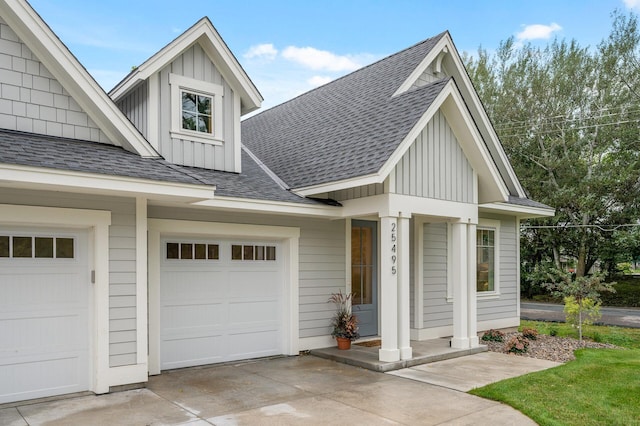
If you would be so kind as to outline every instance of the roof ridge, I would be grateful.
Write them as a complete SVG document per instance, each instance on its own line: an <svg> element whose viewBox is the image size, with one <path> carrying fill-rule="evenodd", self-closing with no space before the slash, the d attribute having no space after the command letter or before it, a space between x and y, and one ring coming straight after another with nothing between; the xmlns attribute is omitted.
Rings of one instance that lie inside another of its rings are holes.
<svg viewBox="0 0 640 426"><path fill-rule="evenodd" d="M336 79L298 95L279 104L269 108L243 120L247 122L267 112L284 106L302 97L338 82L348 77L377 65L382 62L401 54L420 45L431 41L435 39L439 39L449 32L446 30L438 34L429 38L425 39L397 52L388 55L372 63L337 78Z"/></svg>

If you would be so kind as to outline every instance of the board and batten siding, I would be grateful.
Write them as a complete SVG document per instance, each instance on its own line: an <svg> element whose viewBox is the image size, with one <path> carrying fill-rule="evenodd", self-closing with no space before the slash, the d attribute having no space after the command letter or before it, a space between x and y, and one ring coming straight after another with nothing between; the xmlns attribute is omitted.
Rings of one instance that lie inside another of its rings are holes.
<svg viewBox="0 0 640 426"><path fill-rule="evenodd" d="M148 213L149 218L199 221L242 224L296 227L300 228L299 249L299 338L327 336L331 332L330 323L335 307L327 301L331 294L345 289L346 272L345 263L345 222L341 220L327 220L294 218L221 212L207 210L185 209L167 207L149 206Z"/></svg>
<svg viewBox="0 0 640 426"><path fill-rule="evenodd" d="M39 60L0 17L0 128L89 141L111 144L107 137Z"/></svg>
<svg viewBox="0 0 640 426"><path fill-rule="evenodd" d="M166 160L176 164L224 171L235 172L234 132L236 128L233 121L241 119L235 116L234 107L234 92L199 44L195 44L159 72L158 109L160 116L158 120L154 119L159 140L158 147L159 152ZM214 115L222 113L223 143L218 145L171 138L171 88L169 81L169 74L175 74L201 81L221 85L224 89L222 111L214 111Z"/></svg>
<svg viewBox="0 0 640 426"><path fill-rule="evenodd" d="M134 125L142 135L146 138L148 137L147 129L148 113L148 82L144 81L131 91L124 97L117 102L118 107Z"/></svg>
<svg viewBox="0 0 640 426"><path fill-rule="evenodd" d="M499 270L499 287L500 297L493 299L487 299L483 300L480 296L477 303L478 321L485 321L517 317L518 289L517 273L519 266L517 256L518 232L516 219L512 217L492 215L490 216L482 216L479 220L485 219L500 220L499 251L499 257L500 261Z"/></svg>
<svg viewBox="0 0 640 426"><path fill-rule="evenodd" d="M423 328L450 326L453 324L453 304L447 301L447 294L448 278L447 274L448 250L448 227L446 223L425 223L423 230L423 301L424 305Z"/></svg>
<svg viewBox="0 0 640 426"><path fill-rule="evenodd" d="M398 163L393 171L395 178L395 193L406 195L430 198L467 203L474 203L475 199L474 172L446 119L439 110L433 117Z"/></svg>
<svg viewBox="0 0 640 426"><path fill-rule="evenodd" d="M111 211L111 225L109 229L109 363L111 367L136 364L136 264L135 199L115 197L109 197L46 191L30 191L4 188L0 188L0 202L9 204L50 207L104 210Z"/></svg>

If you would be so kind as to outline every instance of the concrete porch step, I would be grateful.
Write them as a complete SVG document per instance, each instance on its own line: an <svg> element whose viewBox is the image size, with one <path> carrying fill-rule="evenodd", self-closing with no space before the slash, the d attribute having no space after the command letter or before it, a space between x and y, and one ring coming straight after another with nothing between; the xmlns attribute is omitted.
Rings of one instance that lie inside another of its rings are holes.
<svg viewBox="0 0 640 426"><path fill-rule="evenodd" d="M456 358L479 353L485 352L489 349L483 345L473 348L467 349L454 349L449 346L450 338L437 339L421 341L411 341L411 346L413 349L413 358L407 360L403 360L392 362L383 362L378 360L378 351L379 347L368 347L352 344L351 350L338 350L337 347L331 347L311 350L309 354L322 358L379 372L386 372L449 359Z"/></svg>

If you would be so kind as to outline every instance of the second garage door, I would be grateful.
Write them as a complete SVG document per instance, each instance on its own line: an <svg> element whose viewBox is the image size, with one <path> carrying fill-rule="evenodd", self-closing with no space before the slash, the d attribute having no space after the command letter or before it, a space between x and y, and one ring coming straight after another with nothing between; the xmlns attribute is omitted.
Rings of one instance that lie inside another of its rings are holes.
<svg viewBox="0 0 640 426"><path fill-rule="evenodd" d="M160 312L161 340L160 344L161 366L162 370L281 354L283 327L282 309L283 287L283 267L279 244L267 241L251 241L180 238L162 240Z"/></svg>

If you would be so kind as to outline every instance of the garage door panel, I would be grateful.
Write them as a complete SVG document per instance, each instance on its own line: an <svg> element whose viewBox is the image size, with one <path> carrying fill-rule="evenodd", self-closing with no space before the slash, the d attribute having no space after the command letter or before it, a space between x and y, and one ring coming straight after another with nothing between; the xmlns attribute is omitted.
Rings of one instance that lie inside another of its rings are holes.
<svg viewBox="0 0 640 426"><path fill-rule="evenodd" d="M163 276L162 299L175 302L184 301L197 301L217 299L227 297L227 284L229 280L227 271L191 271L187 270L179 271L163 271ZM196 298L192 297L195 293L199 296Z"/></svg>
<svg viewBox="0 0 640 426"><path fill-rule="evenodd" d="M209 325L222 325L227 314L227 304L220 303L216 304L196 305L191 304L187 305L164 306L163 312L161 320L166 326L164 330L196 328Z"/></svg>
<svg viewBox="0 0 640 426"><path fill-rule="evenodd" d="M274 329L272 330L262 330L254 332L246 332L234 334L229 334L228 339L229 352L228 356L229 360L233 360L253 358L274 355L280 353L280 330Z"/></svg>
<svg viewBox="0 0 640 426"><path fill-rule="evenodd" d="M280 294L281 280L279 270L273 270L251 271L231 271L229 277L232 284L229 289L229 297L240 297L248 295L259 297L264 297L276 295Z"/></svg>
<svg viewBox="0 0 640 426"><path fill-rule="evenodd" d="M283 352L282 345L282 305L283 281L282 262L278 260L250 259L232 260L231 248L236 242L220 240L196 240L172 238L171 244L216 244L219 248L219 259L164 259L161 263L160 319L161 355L161 370L279 354ZM276 246L276 256L281 252L274 242L242 242L247 246ZM170 242L165 240L163 246Z"/></svg>
<svg viewBox="0 0 640 426"><path fill-rule="evenodd" d="M44 258L40 257L24 258L6 257L0 259L0 403L55 395L86 390L90 388L89 333L89 300L90 290L86 232L50 229L29 230L13 228L2 228L1 234L32 238L35 243L42 236L53 241L57 238L74 239L72 258ZM32 255L38 256L37 245Z"/></svg>

